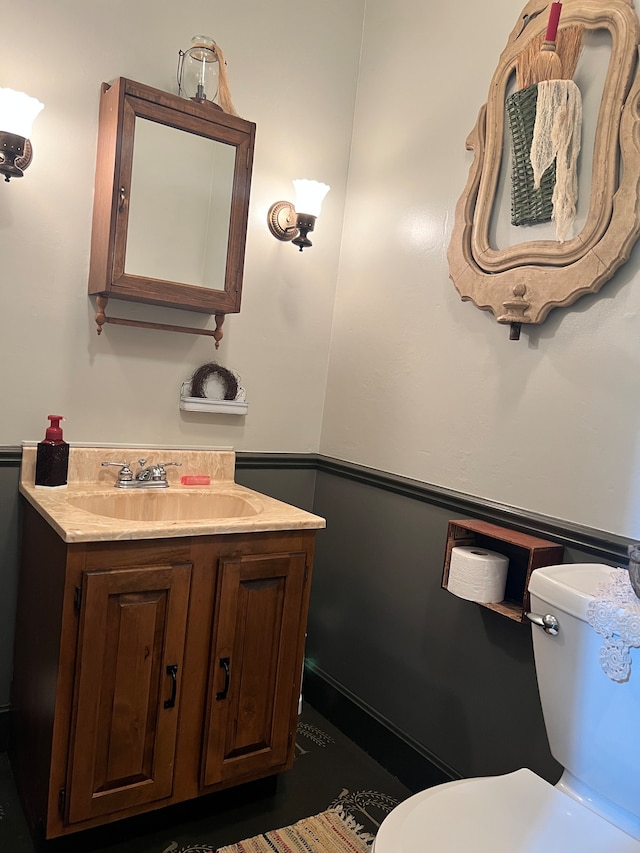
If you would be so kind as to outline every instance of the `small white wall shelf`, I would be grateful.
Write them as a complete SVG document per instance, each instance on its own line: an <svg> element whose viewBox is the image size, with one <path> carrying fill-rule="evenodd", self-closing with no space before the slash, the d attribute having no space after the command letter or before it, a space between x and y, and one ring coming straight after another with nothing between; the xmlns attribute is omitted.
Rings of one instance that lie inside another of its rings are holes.
<svg viewBox="0 0 640 853"><path fill-rule="evenodd" d="M188 391L191 383L184 383L181 390L180 397L180 409L185 411L234 415L245 415L248 410L248 402L244 399L227 400L188 396ZM243 397L244 395L244 389L239 389Z"/></svg>

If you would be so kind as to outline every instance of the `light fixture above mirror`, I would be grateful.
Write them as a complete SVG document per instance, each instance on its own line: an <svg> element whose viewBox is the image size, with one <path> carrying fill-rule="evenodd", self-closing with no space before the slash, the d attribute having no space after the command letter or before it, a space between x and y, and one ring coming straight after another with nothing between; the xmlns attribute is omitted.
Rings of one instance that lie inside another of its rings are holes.
<svg viewBox="0 0 640 853"><path fill-rule="evenodd" d="M270 207L267 220L269 229L273 236L282 241L291 241L301 250L312 245L307 235L314 230L316 219L320 214L323 201L330 188L327 184L307 179L295 179L293 183L296 195L295 205L288 201L278 201Z"/></svg>
<svg viewBox="0 0 640 853"><path fill-rule="evenodd" d="M181 96L201 102L207 101L215 104L215 100L218 95L219 67L215 41L211 38L204 36L194 36L189 49L179 52L177 79L178 85L178 92Z"/></svg>
<svg viewBox="0 0 640 853"><path fill-rule="evenodd" d="M44 106L40 101L26 94L9 88L0 88L0 174L4 174L6 183L12 178L22 177L32 158L32 149L29 139L31 135L33 122Z"/></svg>
<svg viewBox="0 0 640 853"><path fill-rule="evenodd" d="M227 64L220 46L210 36L194 35L187 51L179 50L177 72L178 94L182 97L222 110L232 115L238 115L231 98L227 72Z"/></svg>

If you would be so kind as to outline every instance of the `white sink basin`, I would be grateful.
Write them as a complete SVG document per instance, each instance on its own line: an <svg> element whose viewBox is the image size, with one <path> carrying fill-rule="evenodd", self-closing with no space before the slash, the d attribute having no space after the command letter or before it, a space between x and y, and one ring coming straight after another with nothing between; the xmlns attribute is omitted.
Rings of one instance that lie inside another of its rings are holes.
<svg viewBox="0 0 640 853"><path fill-rule="evenodd" d="M245 518L257 515L260 511L240 496L221 492L206 494L191 492L164 490L153 491L141 489L137 491L119 492L68 497L68 503L76 508L104 517L126 520L151 522L158 521L194 521L210 519Z"/></svg>

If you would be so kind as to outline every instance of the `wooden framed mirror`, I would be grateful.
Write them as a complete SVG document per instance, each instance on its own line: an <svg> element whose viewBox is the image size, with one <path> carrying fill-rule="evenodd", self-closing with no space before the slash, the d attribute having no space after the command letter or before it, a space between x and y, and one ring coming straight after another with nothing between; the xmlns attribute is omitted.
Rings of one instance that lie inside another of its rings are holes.
<svg viewBox="0 0 640 853"><path fill-rule="evenodd" d="M101 94L89 280L89 294L98 296L99 309L97 319L100 328L108 298L115 298L212 314L219 317L240 311L249 200L256 125L209 104L189 100L120 77L113 85L102 84Z"/></svg>
<svg viewBox="0 0 640 853"><path fill-rule="evenodd" d="M467 148L475 153L467 183L456 207L455 220L448 254L450 277L463 300L471 300L478 307L492 312L499 323L511 324L519 332L520 324L541 324L553 307L570 305L583 294L596 292L628 258L640 232L640 182L640 77L638 69L639 23L631 0L568 0L562 3L560 27L580 26L586 37L576 79L584 103L582 146L578 167L582 212L576 221L575 233L562 243L541 228L502 227L503 245L497 245L504 173L509 167L509 141L505 130L507 98L513 86L517 64L534 39L544 36L551 3L543 0L530 0L523 10L502 53L490 85L488 97L467 140ZM606 54L600 81L595 72L599 52Z"/></svg>

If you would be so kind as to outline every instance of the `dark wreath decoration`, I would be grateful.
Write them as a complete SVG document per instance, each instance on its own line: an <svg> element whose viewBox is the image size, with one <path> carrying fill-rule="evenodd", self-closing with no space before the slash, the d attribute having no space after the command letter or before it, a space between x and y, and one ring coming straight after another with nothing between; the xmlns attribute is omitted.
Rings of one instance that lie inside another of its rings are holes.
<svg viewBox="0 0 640 853"><path fill-rule="evenodd" d="M206 398L205 390L206 382L213 376L217 376L222 380L224 387L224 400L235 400L238 392L238 383L236 378L232 372L226 368L214 362L209 362L196 369L192 375L190 388L192 397Z"/></svg>

